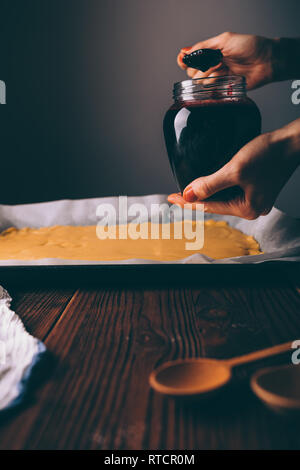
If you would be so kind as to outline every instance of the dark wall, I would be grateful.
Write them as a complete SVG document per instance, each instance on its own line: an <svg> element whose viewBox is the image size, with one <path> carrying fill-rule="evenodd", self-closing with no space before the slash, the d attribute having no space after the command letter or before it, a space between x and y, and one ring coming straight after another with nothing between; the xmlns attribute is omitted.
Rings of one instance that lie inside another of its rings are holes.
<svg viewBox="0 0 300 470"><path fill-rule="evenodd" d="M0 203L32 202L63 198L77 198L125 194L167 193L176 189L169 167L162 135L162 121L164 113L171 101L172 82L184 79L186 75L176 66L176 56L180 47L191 45L196 41L228 30L272 36L299 36L300 1L295 0L63 0L0 0L0 79L5 81L7 86L7 105L0 106L1 174ZM268 86L251 94L262 111L264 131L273 129L299 116L300 106L292 105L290 81ZM300 170L293 178L279 201L279 206L300 215L299 192Z"/></svg>

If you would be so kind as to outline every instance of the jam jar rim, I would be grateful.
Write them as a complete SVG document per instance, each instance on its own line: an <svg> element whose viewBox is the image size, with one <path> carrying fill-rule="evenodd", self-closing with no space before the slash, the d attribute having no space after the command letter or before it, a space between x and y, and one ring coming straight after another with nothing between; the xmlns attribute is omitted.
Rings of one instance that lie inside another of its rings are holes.
<svg viewBox="0 0 300 470"><path fill-rule="evenodd" d="M199 77L195 79L188 79L181 81L175 82L174 85L174 89L182 85L183 84L188 85L192 85L197 83L201 84L201 81L204 80L212 79L216 80L216 87L218 84L218 80L220 80L219 84L223 83L227 80L231 80L240 79L240 82L236 84L239 85L244 85L246 84L246 80L244 76L240 75L221 75L219 76L215 76Z"/></svg>
<svg viewBox="0 0 300 470"><path fill-rule="evenodd" d="M223 99L227 98L234 99L241 98L246 96L246 80L244 76L240 75L222 75L218 76L203 77L194 79L190 79L178 82L175 83L173 89L173 97L176 102L192 101L196 99L200 99L204 100L211 99Z"/></svg>

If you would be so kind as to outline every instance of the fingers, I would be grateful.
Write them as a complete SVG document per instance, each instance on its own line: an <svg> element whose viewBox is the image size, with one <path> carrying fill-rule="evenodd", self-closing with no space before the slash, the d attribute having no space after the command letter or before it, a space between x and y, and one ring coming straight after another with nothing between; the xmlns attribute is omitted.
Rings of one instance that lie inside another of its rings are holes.
<svg viewBox="0 0 300 470"><path fill-rule="evenodd" d="M188 185L185 189L183 193L183 197L187 202L191 202L202 201L208 198L218 192L222 190L236 185L237 181L234 174L231 169L229 163L216 172L210 175L203 177L198 178Z"/></svg>
<svg viewBox="0 0 300 470"><path fill-rule="evenodd" d="M256 211L252 208L246 204L246 202L241 200L221 201L196 202L192 203L187 203L185 199L179 193L175 193L168 196L168 201L173 204L177 205L183 208L188 206L189 209L196 210L201 210L207 213L212 213L222 215L228 215L235 216L246 219L251 220L256 218L261 215L266 215L269 211L262 213Z"/></svg>
<svg viewBox="0 0 300 470"><path fill-rule="evenodd" d="M204 212L209 213L213 213L223 215L228 215L235 216L249 220L255 220L259 215L264 215L257 211L247 204L247 202L242 200L236 199L231 200L223 202L219 201L215 202L204 202Z"/></svg>
<svg viewBox="0 0 300 470"><path fill-rule="evenodd" d="M206 213L211 213L223 215L228 215L235 216L249 220L253 220L262 215L266 215L270 212L271 208L264 210L260 210L250 203L246 198L242 197L234 199L227 201L208 201L189 203L182 197L180 193L175 193L168 196L168 201L173 204L177 205L183 208L186 207L193 210L200 210Z"/></svg>
<svg viewBox="0 0 300 470"><path fill-rule="evenodd" d="M177 57L177 63L181 69L185 70L187 69L187 65L182 60L185 55L188 54L191 49L191 47L185 47L181 49L180 52Z"/></svg>
<svg viewBox="0 0 300 470"><path fill-rule="evenodd" d="M187 69L186 67L186 72L189 77L193 79L200 78L205 78L209 76L210 74L212 69L208 69L206 72L202 72L196 69L188 67Z"/></svg>
<svg viewBox="0 0 300 470"><path fill-rule="evenodd" d="M189 203L182 197L180 193L175 193L168 196L168 201L173 204L177 205L183 208L188 204L189 207L190 209L195 210L204 210L205 213L212 213L224 215L232 215L246 218L243 213L242 204L238 201L230 201L222 202L224 201L200 202Z"/></svg>
<svg viewBox="0 0 300 470"><path fill-rule="evenodd" d="M225 64L221 62L221 63L217 65L214 67L212 67L205 72L198 70L190 68L187 68L186 71L187 75L191 76L194 79L198 79L196 78L202 79L207 77L212 78L210 77L215 77L227 75L229 73L229 69L228 68Z"/></svg>
<svg viewBox="0 0 300 470"><path fill-rule="evenodd" d="M232 200L234 201L229 201L221 202L223 201L209 202L204 202L204 212L209 213L213 213L223 215L229 215L241 217L244 217L242 207L241 209L241 204L237 201Z"/></svg>
<svg viewBox="0 0 300 470"><path fill-rule="evenodd" d="M181 207L183 207L186 202L181 195L181 193L173 193L169 195L167 199L169 200L167 201L173 204L178 205Z"/></svg>
<svg viewBox="0 0 300 470"><path fill-rule="evenodd" d="M222 49L222 40L221 36L223 35L220 35L213 37L206 40L195 43L192 47L185 47L180 50L180 52L177 57L177 63L181 69L185 70L188 69L188 75L192 78L198 71L194 69L189 68L184 64L182 60L185 55L193 52L199 49L206 49L204 48L213 49ZM207 76L209 75L205 75L203 76Z"/></svg>
<svg viewBox="0 0 300 470"><path fill-rule="evenodd" d="M202 210L203 212L203 204L202 202L192 203L194 204L189 203L185 200L183 198L181 195L181 193L173 193L168 196L168 201L173 204L177 205L183 208L185 207L192 210Z"/></svg>

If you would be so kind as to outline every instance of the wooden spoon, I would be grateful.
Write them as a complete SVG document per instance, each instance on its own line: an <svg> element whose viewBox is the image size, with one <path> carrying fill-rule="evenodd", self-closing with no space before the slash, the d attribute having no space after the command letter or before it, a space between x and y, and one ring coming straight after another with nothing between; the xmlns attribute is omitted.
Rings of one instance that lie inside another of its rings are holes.
<svg viewBox="0 0 300 470"><path fill-rule="evenodd" d="M149 380L151 387L161 394L172 396L180 396L207 395L225 386L230 380L232 376L232 368L238 366L280 354L291 350L291 340L289 342L248 354L230 359L223 360L200 358L181 359L164 363L150 374Z"/></svg>

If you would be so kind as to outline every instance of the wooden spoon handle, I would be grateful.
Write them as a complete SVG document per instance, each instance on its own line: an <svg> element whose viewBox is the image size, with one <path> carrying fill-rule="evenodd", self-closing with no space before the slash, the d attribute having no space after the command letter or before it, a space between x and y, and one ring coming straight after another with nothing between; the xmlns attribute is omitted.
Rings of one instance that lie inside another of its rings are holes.
<svg viewBox="0 0 300 470"><path fill-rule="evenodd" d="M231 367L252 362L269 357L270 357L286 352L290 350L292 351L292 344L293 340L285 343L254 352L241 356L230 359L224 361Z"/></svg>

